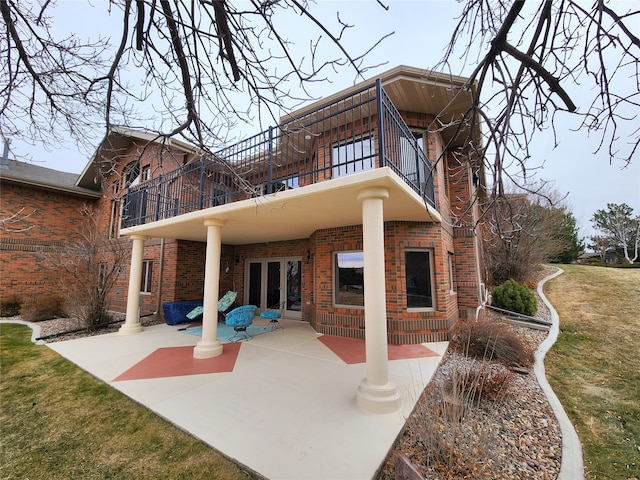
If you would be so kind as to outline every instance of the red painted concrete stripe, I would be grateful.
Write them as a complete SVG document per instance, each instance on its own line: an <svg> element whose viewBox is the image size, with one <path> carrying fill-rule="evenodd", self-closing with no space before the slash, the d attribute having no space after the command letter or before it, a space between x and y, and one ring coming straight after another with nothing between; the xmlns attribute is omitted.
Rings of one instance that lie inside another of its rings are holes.
<svg viewBox="0 0 640 480"><path fill-rule="evenodd" d="M347 364L366 363L366 356L365 341L357 339L328 335L323 335L317 339L331 350ZM396 360L422 358L437 356L439 355L423 345L416 344L414 345L388 345L388 356L389 360Z"/></svg>
<svg viewBox="0 0 640 480"><path fill-rule="evenodd" d="M194 346L186 346L159 348L141 361L117 377L113 381L133 380L216 373L233 371L241 347L240 343L223 344L223 352L221 356L205 359L194 359L193 354Z"/></svg>

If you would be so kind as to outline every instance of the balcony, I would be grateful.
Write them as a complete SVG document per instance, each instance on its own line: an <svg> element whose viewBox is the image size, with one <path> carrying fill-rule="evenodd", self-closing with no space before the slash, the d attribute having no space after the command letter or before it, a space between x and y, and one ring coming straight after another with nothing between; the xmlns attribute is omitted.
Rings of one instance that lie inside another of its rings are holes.
<svg viewBox="0 0 640 480"><path fill-rule="evenodd" d="M351 93L302 115L283 119L281 124L180 168L130 188L126 197L122 226L126 228L140 226L194 212L254 198L260 198L284 191L304 188L312 185L387 167L422 198L427 208L435 206L432 166L420 145L378 80Z"/></svg>

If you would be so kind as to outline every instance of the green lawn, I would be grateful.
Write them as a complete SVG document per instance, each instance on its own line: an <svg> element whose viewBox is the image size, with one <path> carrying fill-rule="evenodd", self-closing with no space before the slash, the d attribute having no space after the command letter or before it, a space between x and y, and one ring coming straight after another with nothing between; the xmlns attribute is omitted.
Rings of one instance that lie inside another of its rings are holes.
<svg viewBox="0 0 640 480"><path fill-rule="evenodd" d="M13 479L246 479L250 477L216 451L165 421L119 392L86 373L45 346L36 346L30 342L31 331L27 326L0 324L0 479Z"/></svg>
<svg viewBox="0 0 640 480"><path fill-rule="evenodd" d="M549 381L575 426L583 446L586 479L630 479L640 477L640 269L621 269L567 265L562 267L565 273L545 284L545 293L560 315L560 334L557 342L546 356L545 365Z"/></svg>

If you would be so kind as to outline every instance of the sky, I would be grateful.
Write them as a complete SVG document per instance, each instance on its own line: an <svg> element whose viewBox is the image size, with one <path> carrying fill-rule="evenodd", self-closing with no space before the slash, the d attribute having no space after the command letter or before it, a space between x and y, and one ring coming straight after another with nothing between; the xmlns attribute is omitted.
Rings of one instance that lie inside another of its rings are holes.
<svg viewBox="0 0 640 480"><path fill-rule="evenodd" d="M345 34L343 42L349 52L358 55L367 50L384 34L394 33L368 55L367 64L380 66L367 72L367 78L374 78L376 74L402 64L431 70L442 57L461 7L458 3L451 0L381 0L390 9L384 10L376 0L318 0L311 8L321 20L333 21L339 9L341 19L356 26ZM561 117L556 146L553 134L550 130L537 133L531 146L532 157L528 164L535 167L535 177L541 180L552 182L552 187L561 196L566 196L565 202L577 220L582 236L594 235L589 221L596 210L606 208L607 203L627 203L640 215L640 152L627 167L620 162L610 163L606 150L595 154L600 138L596 135L588 136L583 130L575 131L576 121ZM20 157L30 157L39 165L63 171L80 173L89 160L90 153L80 151L71 143L49 151L38 145L34 146L14 141L11 145L12 153ZM60 17L68 22L59 26L81 34L107 28L109 23L86 10L87 0L58 0ZM353 71L346 70L329 75L328 82L314 85L311 91L316 98L328 95L352 85L356 79ZM304 39L309 27L301 18L283 18L281 29L291 40ZM452 72L463 76L474 68L472 64ZM307 40L302 40L293 50L308 48ZM631 7L633 1L620 2ZM257 133L261 128L254 130L246 135ZM97 5L107 0L94 0ZM635 88L631 80L628 88ZM579 106L581 99L574 99Z"/></svg>

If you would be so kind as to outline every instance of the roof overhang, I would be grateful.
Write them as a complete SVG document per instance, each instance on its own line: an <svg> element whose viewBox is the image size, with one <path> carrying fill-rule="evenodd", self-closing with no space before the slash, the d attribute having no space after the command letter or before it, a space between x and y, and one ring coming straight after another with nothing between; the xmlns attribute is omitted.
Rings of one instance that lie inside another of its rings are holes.
<svg viewBox="0 0 640 480"><path fill-rule="evenodd" d="M464 115L471 109L476 91L476 84L470 82L469 78L401 65L375 76L381 82L387 94L397 109L403 111L428 114L434 116L437 120L434 124L432 129L440 132L445 143L454 148L462 146L469 132L469 126L461 123ZM371 84L372 80L367 80L303 107L281 118L281 123L287 123L293 118L301 117L330 104L361 89L367 84Z"/></svg>
<svg viewBox="0 0 640 480"><path fill-rule="evenodd" d="M194 146L176 139L152 133L145 132L122 127L112 127L102 141L78 178L76 185L88 188L99 189L101 185L101 178L112 168L115 161L134 143L145 144L160 144L177 151L181 151L199 157L201 152Z"/></svg>
<svg viewBox="0 0 640 480"><path fill-rule="evenodd" d="M153 238L169 238L205 242L207 237L206 220L219 220L224 222L222 229L222 243L234 245L272 242L308 238L317 230L345 226L362 224L362 204L356 197L364 188L381 187L388 189L390 197L383 202L384 221L441 222L441 217L433 207L426 206L422 198L388 167L378 169L259 197L210 208L147 224L123 229L121 235L141 235Z"/></svg>

